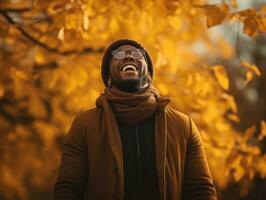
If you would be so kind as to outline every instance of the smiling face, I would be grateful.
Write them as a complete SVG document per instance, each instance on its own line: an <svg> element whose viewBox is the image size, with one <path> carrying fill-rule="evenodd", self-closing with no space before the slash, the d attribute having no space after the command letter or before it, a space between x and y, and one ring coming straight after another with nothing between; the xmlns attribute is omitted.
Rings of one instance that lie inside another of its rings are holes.
<svg viewBox="0 0 266 200"><path fill-rule="evenodd" d="M140 78L141 76L145 76L148 74L148 70L147 63L141 51L135 47L131 45L122 45L113 52L118 56L113 56L111 60L110 66L111 76L116 79L125 80L136 80ZM122 54L125 53L124 55Z"/></svg>
<svg viewBox="0 0 266 200"><path fill-rule="evenodd" d="M142 89L148 86L148 79L150 79L150 77L148 73L148 67L143 53L142 50L138 49L135 47L131 45L122 45L112 52L113 56L110 63L110 73L112 81L114 85L123 90L130 91L137 91Z"/></svg>

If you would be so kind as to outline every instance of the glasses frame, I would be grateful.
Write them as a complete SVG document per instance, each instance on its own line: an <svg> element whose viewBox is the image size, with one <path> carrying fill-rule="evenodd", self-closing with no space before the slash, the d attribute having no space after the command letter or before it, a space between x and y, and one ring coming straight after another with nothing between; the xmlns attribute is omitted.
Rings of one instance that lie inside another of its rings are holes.
<svg viewBox="0 0 266 200"><path fill-rule="evenodd" d="M121 49L117 49L113 51L112 52L113 59L114 58L118 60L124 59L130 51L130 55L136 59L139 59L144 58L145 60L145 54L144 50L136 48L131 48L133 49L126 49L128 50ZM140 52L141 55L142 56L138 57L133 56L131 52L132 50L136 50ZM124 52L124 56L120 58L119 56L119 58L114 55L119 52Z"/></svg>

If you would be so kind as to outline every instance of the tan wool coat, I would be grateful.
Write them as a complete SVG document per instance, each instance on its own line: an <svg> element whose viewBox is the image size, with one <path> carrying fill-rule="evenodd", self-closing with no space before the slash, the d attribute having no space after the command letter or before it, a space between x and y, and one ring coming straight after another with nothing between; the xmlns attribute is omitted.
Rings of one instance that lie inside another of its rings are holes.
<svg viewBox="0 0 266 200"><path fill-rule="evenodd" d="M105 100L102 104L93 109L87 111L75 118L66 138L62 155L61 163L57 180L55 185L54 200L105 200L124 199L124 180L123 157L122 146L117 124L111 108ZM163 105L156 110L155 125L155 138L156 164L161 200L216 200L216 193L205 156L203 145L200 135L194 123L190 117L167 106Z"/></svg>

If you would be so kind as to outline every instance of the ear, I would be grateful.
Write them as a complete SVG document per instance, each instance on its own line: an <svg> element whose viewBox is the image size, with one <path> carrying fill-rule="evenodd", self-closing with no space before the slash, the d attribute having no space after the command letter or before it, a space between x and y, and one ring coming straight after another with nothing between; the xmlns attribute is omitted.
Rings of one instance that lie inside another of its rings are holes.
<svg viewBox="0 0 266 200"><path fill-rule="evenodd" d="M112 80L110 74L108 77L108 82L107 82L109 89L112 85Z"/></svg>
<svg viewBox="0 0 266 200"><path fill-rule="evenodd" d="M148 84L150 85L152 81L152 79L150 75L150 72L148 72L147 79Z"/></svg>

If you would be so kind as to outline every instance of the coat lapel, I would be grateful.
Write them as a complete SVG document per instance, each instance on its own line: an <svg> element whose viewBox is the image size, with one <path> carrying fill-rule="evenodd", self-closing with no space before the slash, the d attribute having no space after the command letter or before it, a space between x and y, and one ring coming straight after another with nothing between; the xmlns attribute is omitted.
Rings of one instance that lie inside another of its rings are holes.
<svg viewBox="0 0 266 200"><path fill-rule="evenodd" d="M105 123L104 125L106 126L108 140L113 154L115 159L118 170L119 188L119 199L124 199L124 169L123 156L122 145L118 127L115 117L111 108L107 100L104 96L105 95L101 95L96 101L96 105L101 107L103 108Z"/></svg>
<svg viewBox="0 0 266 200"><path fill-rule="evenodd" d="M156 167L159 180L160 198L162 200L166 200L166 182L165 177L166 159L167 139L167 121L165 109L166 105L168 104L170 100L168 99L160 98L158 102L158 110L156 114L155 125L155 141L156 161Z"/></svg>

